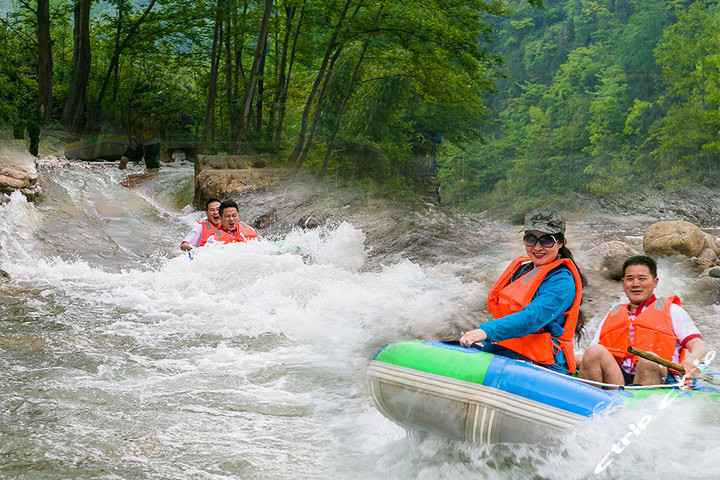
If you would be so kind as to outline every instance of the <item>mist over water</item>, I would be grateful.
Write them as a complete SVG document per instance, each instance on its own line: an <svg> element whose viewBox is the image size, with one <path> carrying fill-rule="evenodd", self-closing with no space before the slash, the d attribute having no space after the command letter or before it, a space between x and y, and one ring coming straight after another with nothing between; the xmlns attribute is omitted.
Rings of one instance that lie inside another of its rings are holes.
<svg viewBox="0 0 720 480"><path fill-rule="evenodd" d="M426 232L398 218L395 236L386 234L381 241L367 236L385 221L380 214L326 223L315 229L287 228L266 234L268 241L194 249L191 259L177 248L182 238L204 214L187 206L192 200L192 166L164 167L157 176L131 190L119 184L129 174L112 168L67 168L42 171L44 198L33 205L17 194L0 206L0 267L10 278L0 281L0 474L5 478L145 479L450 478L617 478L640 473L649 478L713 478L718 466L718 404L673 404L661 412L656 404L591 421L545 445L475 446L405 430L386 419L368 403L364 372L375 351L389 342L409 338L437 339L455 336L469 324L460 317L478 310L492 281L512 257L521 254L516 229L477 217L446 235L467 235L466 243L438 244L434 262L411 248L393 250L393 245L416 245ZM599 477L592 472L608 450L645 414L654 420ZM696 318L711 347L718 344L715 305ZM608 307L592 306L591 333ZM576 225L572 231L578 246L592 230ZM441 230L444 220L436 215L429 222ZM247 213L249 223L266 205ZM608 287L604 295L622 297ZM667 287L683 287L669 278Z"/></svg>

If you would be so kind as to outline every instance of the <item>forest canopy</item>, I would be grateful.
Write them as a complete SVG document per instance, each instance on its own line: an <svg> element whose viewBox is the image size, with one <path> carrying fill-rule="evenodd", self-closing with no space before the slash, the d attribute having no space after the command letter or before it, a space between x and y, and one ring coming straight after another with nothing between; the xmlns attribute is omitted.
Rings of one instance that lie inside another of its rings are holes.
<svg viewBox="0 0 720 480"><path fill-rule="evenodd" d="M491 53L504 59L504 77L496 83L497 90L485 97L490 116L480 130L484 140L469 147L450 146L441 153L439 173L446 203L474 211L503 203L529 204L538 196L567 204L576 195L618 196L641 189L677 189L694 185L717 186L720 179L720 77L720 44L718 40L720 7L716 1L552 1L539 10L518 2L514 16L500 20L495 29Z"/></svg>
<svg viewBox="0 0 720 480"><path fill-rule="evenodd" d="M463 210L480 210L503 204L525 205L538 196L559 201L573 195L613 196L640 187L663 189L695 185L716 186L720 178L720 104L720 43L717 39L720 5L709 1L598 0L542 1L419 0L366 2L358 0L73 0L1 0L0 5L0 45L5 55L0 65L0 125L11 126L18 137L35 128L63 130L77 137L127 132L129 119L141 112L160 126L165 140L195 142L203 152L275 153L281 165L318 174L384 184L400 191L413 185L413 164L430 160L436 166L444 204Z"/></svg>

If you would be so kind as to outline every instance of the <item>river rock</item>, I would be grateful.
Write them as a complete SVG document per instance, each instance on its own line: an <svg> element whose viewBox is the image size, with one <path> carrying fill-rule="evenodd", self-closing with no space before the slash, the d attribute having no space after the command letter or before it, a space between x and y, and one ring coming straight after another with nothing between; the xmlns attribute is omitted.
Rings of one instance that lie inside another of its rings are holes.
<svg viewBox="0 0 720 480"><path fill-rule="evenodd" d="M682 276L698 276L716 265L717 263L700 257L691 257L693 258L686 259L673 265L673 270L675 274Z"/></svg>
<svg viewBox="0 0 720 480"><path fill-rule="evenodd" d="M720 247L715 236L706 232L704 233L705 239L703 249L711 249L716 255L720 255Z"/></svg>
<svg viewBox="0 0 720 480"><path fill-rule="evenodd" d="M717 278L720 279L720 267L716 266L717 267L713 267L708 270L708 275L713 278Z"/></svg>
<svg viewBox="0 0 720 480"><path fill-rule="evenodd" d="M720 278L715 278L711 276L705 276L690 281L690 286L682 301L689 304L694 303L705 305L720 303Z"/></svg>
<svg viewBox="0 0 720 480"><path fill-rule="evenodd" d="M718 264L718 257L715 251L710 248L704 248L698 258L710 263L712 267Z"/></svg>
<svg viewBox="0 0 720 480"><path fill-rule="evenodd" d="M221 170L230 169L243 169L248 168L251 164L248 158L238 155L219 154L217 155L199 155L195 164L195 172L197 173L208 168Z"/></svg>
<svg viewBox="0 0 720 480"><path fill-rule="evenodd" d="M16 191L20 191L30 201L35 201L42 191L41 187L38 182L37 171L35 161L35 157L28 152L22 144L18 145L14 145L0 144L0 194L10 194Z"/></svg>
<svg viewBox="0 0 720 480"><path fill-rule="evenodd" d="M643 248L647 255L653 257L657 257L674 256L684 258L696 257L702 252L706 238L704 233L695 225L689 222L682 220L677 220L673 221L662 221L654 223L647 228L643 240Z"/></svg>
<svg viewBox="0 0 720 480"><path fill-rule="evenodd" d="M622 266L626 259L632 256L639 255L642 253L625 242L618 240L612 240L603 243L591 249L586 253L592 265L596 266L593 268L605 277L612 280L620 280L623 275Z"/></svg>
<svg viewBox="0 0 720 480"><path fill-rule="evenodd" d="M242 193L248 190L252 190L264 187L275 182L291 173L287 169L271 168L258 169L254 168L236 169L204 169L198 173L196 165L195 184L195 205L203 205L211 198L225 199Z"/></svg>
<svg viewBox="0 0 720 480"><path fill-rule="evenodd" d="M271 225L276 222L277 218L277 210L273 208L272 210L258 217L255 221L253 225L256 229L263 229Z"/></svg>
<svg viewBox="0 0 720 480"><path fill-rule="evenodd" d="M203 170L208 169L224 170L231 169L262 168L266 167L270 159L271 154L243 155L217 154L215 155L198 155L195 165L195 169L196 173Z"/></svg>

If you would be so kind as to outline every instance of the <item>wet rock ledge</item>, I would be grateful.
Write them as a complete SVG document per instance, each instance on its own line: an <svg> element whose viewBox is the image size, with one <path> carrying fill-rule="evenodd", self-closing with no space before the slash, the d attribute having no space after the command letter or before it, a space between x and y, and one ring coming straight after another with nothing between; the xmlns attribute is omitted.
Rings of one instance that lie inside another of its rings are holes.
<svg viewBox="0 0 720 480"><path fill-rule="evenodd" d="M4 141L0 143L0 197L4 194L11 195L14 191L18 191L25 195L29 201L34 201L41 194L42 190L38 180L35 158L25 149L22 141L14 142Z"/></svg>
<svg viewBox="0 0 720 480"><path fill-rule="evenodd" d="M195 165L194 177L195 187L194 205L201 210L210 198L224 199L236 196L246 191L264 187L288 176L292 172L284 168L273 168L267 167L273 159L271 154L264 154L260 155L199 155Z"/></svg>

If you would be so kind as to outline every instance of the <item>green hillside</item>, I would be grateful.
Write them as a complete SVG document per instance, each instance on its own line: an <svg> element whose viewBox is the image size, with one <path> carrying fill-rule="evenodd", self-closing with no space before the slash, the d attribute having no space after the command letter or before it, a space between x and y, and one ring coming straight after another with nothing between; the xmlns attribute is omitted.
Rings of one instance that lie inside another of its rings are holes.
<svg viewBox="0 0 720 480"><path fill-rule="evenodd" d="M444 197L450 203L476 210L506 202L531 203L539 196L562 204L575 194L622 195L642 188L671 189L693 184L716 186L720 180L720 141L720 64L716 61L720 46L715 40L720 14L717 2L649 1L549 1L539 10L518 2L515 16L500 21L495 32L493 52L505 58L505 78L497 82L497 91L486 97L493 112L480 128L485 140L468 149L447 149L441 159Z"/></svg>
<svg viewBox="0 0 720 480"><path fill-rule="evenodd" d="M103 131L126 131L139 117L160 127L163 138L197 143L203 151L274 152L282 165L399 196L413 187L418 166L431 172L437 159L443 202L458 209L481 210L503 204L519 211L543 198L546 203L568 203L585 196L623 196L636 189L680 189L688 185L716 186L720 180L720 45L715 38L720 16L718 2L671 0L565 0L488 2L469 0L455 2L328 0L243 2L130 0L51 2L46 22L32 5L0 0L7 12L0 23L0 46L6 54L0 66L0 124L11 126L19 137L41 125L87 136ZM75 17L72 6L87 6L88 16ZM38 32L50 37L49 42L37 42ZM77 29L89 32L89 36L75 35Z"/></svg>

